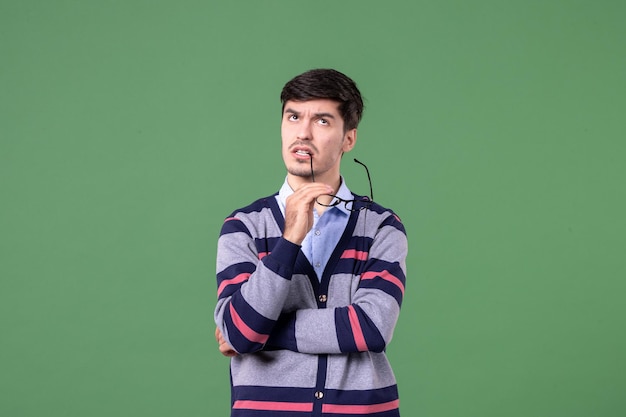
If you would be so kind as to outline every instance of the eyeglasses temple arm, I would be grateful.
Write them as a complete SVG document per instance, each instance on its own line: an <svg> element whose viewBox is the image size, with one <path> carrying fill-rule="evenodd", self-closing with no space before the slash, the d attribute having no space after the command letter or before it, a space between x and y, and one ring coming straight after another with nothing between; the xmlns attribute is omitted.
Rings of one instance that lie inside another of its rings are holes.
<svg viewBox="0 0 626 417"><path fill-rule="evenodd" d="M355 158L354 157L354 161L359 164L363 166L365 169L367 174L370 190L370 197L372 201L374 201L373 196L373 191L371 179L368 167L366 165Z"/></svg>
<svg viewBox="0 0 626 417"><path fill-rule="evenodd" d="M310 159L311 172L312 182L315 182L315 178L314 176L312 155L309 155Z"/></svg>

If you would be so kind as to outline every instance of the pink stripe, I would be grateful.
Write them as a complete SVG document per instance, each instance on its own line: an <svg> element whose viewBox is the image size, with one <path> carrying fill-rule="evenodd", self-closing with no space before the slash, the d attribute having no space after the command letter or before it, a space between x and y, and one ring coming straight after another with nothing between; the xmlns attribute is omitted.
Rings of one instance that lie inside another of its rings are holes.
<svg viewBox="0 0 626 417"><path fill-rule="evenodd" d="M348 315L356 345L358 351L368 351L368 349L357 314L353 306L351 304L348 308Z"/></svg>
<svg viewBox="0 0 626 417"><path fill-rule="evenodd" d="M348 414L373 414L393 410L399 408L399 399L385 403L368 405L348 405L326 404L322 405L322 412L325 413Z"/></svg>
<svg viewBox="0 0 626 417"><path fill-rule="evenodd" d="M260 260L264 258L266 256L270 254L272 252L260 252L258 255L258 259Z"/></svg>
<svg viewBox="0 0 626 417"><path fill-rule="evenodd" d="M396 277L386 270L380 272L368 271L362 274L361 279L373 279L379 277L390 282L399 287L403 295L404 295L405 288L401 280Z"/></svg>
<svg viewBox="0 0 626 417"><path fill-rule="evenodd" d="M251 274L249 273L241 273L235 277L221 282L218 288L218 297L227 286L235 284L238 284L247 280Z"/></svg>
<svg viewBox="0 0 626 417"><path fill-rule="evenodd" d="M233 405L233 409L250 409L254 410L277 411L313 412L313 403L297 403L283 402L263 401L241 400L236 400Z"/></svg>
<svg viewBox="0 0 626 417"><path fill-rule="evenodd" d="M225 222L235 220L240 220L239 218L235 217L231 217L227 218L223 221Z"/></svg>
<svg viewBox="0 0 626 417"><path fill-rule="evenodd" d="M355 249L350 249L352 250L345 250L341 256L342 259L349 258L357 259L358 260L362 261L367 260L368 256L368 252L353 250Z"/></svg>
<svg viewBox="0 0 626 417"><path fill-rule="evenodd" d="M234 308L231 302L230 307L230 311L232 319L234 324L237 328L249 341L263 344L268 340L269 335L265 335L258 333L245 324Z"/></svg>

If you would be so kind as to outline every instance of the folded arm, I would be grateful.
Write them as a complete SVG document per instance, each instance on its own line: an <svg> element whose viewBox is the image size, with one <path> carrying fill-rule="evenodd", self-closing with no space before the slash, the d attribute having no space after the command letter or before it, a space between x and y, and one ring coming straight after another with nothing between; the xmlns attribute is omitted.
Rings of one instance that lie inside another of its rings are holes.
<svg viewBox="0 0 626 417"><path fill-rule="evenodd" d="M384 350L392 338L403 298L405 285L407 242L403 226L395 216L390 216L381 226L373 240L364 269L360 276L358 288L354 293L350 304L333 308L311 309L303 309L280 317L267 343L267 348L276 349L284 349L313 354L332 354L369 351L380 352Z"/></svg>

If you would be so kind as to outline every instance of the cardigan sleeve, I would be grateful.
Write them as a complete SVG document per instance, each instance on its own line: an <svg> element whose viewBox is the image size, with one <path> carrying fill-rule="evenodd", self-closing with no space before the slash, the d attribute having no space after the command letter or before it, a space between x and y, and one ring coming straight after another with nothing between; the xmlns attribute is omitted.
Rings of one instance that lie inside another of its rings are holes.
<svg viewBox="0 0 626 417"><path fill-rule="evenodd" d="M248 353L262 350L280 315L286 298L288 294L295 261L300 247L279 236L273 238L271 253L259 251L257 244L249 230L250 223L234 215L224 221L218 242L217 255L217 273L218 299L214 315L216 324L229 344L239 353Z"/></svg>
<svg viewBox="0 0 626 417"><path fill-rule="evenodd" d="M392 212L380 225L375 235L357 288L349 305L332 308L312 309L304 309L282 316L267 343L268 347L293 350L304 353L317 354L334 354L365 351L382 352L391 341L403 298L406 278L406 259L408 248L405 229L399 219Z"/></svg>

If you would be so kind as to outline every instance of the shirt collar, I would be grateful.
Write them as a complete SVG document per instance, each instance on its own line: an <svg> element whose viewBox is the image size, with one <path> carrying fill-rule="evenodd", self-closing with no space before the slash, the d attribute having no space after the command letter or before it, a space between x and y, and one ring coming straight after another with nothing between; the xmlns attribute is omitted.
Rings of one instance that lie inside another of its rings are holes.
<svg viewBox="0 0 626 417"><path fill-rule="evenodd" d="M280 208L284 216L285 211L286 199L294 192L288 183L287 178L285 180L282 186L279 191L277 198ZM341 184L336 194L340 198L344 200L350 200L354 199L353 195L347 186L343 177L341 177ZM350 216L350 211L346 209L345 204L341 203L336 206L328 208L331 209L336 209L345 214Z"/></svg>

